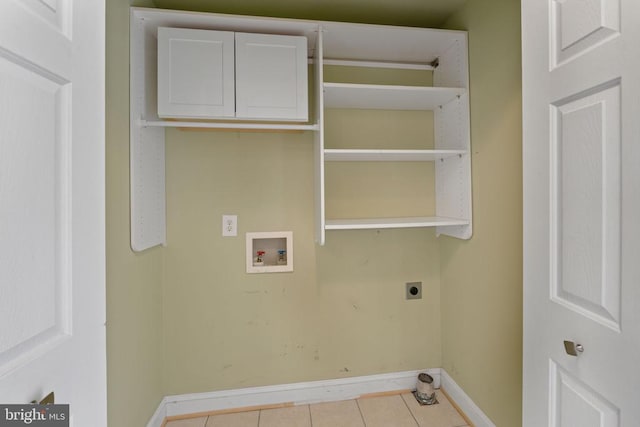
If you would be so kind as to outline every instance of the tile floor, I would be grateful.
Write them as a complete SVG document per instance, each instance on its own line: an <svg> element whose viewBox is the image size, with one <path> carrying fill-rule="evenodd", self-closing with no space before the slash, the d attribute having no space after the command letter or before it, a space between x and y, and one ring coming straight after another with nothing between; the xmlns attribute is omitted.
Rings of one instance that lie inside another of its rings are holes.
<svg viewBox="0 0 640 427"><path fill-rule="evenodd" d="M165 427L406 427L467 427L467 423L451 404L444 395L437 391L439 404L430 406L420 406L411 393L335 402L296 406L208 416L167 422Z"/></svg>

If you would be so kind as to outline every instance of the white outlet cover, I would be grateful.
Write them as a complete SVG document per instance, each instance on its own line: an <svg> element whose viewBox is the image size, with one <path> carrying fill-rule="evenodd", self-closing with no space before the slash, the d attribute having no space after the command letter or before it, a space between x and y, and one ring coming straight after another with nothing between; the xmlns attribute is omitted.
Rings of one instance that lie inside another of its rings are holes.
<svg viewBox="0 0 640 427"><path fill-rule="evenodd" d="M222 237L233 237L237 236L238 229L237 225L238 219L237 215L222 215Z"/></svg>

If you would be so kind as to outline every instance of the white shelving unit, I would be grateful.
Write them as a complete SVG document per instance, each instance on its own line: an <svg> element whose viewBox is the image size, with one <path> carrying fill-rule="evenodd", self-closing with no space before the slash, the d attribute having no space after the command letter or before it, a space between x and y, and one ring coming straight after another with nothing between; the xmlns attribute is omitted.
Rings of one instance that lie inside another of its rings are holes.
<svg viewBox="0 0 640 427"><path fill-rule="evenodd" d="M164 129L168 127L183 128L210 128L297 131L310 131L314 133L315 169L316 240L319 245L325 244L326 230L426 227L436 227L437 233L464 239L472 237L467 45L467 32L359 24L239 16L139 8L132 8L130 25L131 43L131 127L131 245L135 252L166 243L165 211ZM157 116L157 27L186 28L264 34L306 36L308 61L314 66L313 94L315 115L308 123L246 122L233 117L222 121L208 121L184 119L164 120ZM368 218L354 219L326 218L325 181L325 163L334 162L435 162L435 215L404 218ZM377 109L394 110L434 110L435 146L433 150L381 149L325 149L325 112L327 108ZM324 81L324 64L349 66L433 71L433 87L340 83Z"/></svg>
<svg viewBox="0 0 640 427"><path fill-rule="evenodd" d="M435 149L412 150L400 149L325 149L324 133L325 121L323 113L319 117L320 132L316 139L316 241L322 246L325 242L327 230L382 229L397 228L436 227L437 233L464 239L471 238L472 231L470 142L469 121L467 37L465 32L323 22L318 44L320 52L316 52L317 93L322 93L318 108L402 110L434 110ZM325 179L325 162L406 162L435 162L435 215L393 218L326 218ZM327 64L408 70L433 70L433 87L415 86L325 82L322 67L325 60Z"/></svg>

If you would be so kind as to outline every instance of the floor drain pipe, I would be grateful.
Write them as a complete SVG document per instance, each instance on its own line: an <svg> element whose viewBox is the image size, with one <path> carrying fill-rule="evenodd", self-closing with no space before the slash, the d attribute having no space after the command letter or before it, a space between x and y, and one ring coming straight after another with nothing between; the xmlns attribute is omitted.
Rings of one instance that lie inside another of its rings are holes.
<svg viewBox="0 0 640 427"><path fill-rule="evenodd" d="M426 373L420 373L418 377L416 389L414 395L417 401L422 405L430 405L438 403L436 397L436 395L433 382L434 382L433 377Z"/></svg>

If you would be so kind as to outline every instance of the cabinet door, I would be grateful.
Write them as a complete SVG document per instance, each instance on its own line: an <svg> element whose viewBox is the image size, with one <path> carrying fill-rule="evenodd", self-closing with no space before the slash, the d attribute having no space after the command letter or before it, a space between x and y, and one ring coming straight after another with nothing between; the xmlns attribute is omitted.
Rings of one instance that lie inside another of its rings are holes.
<svg viewBox="0 0 640 427"><path fill-rule="evenodd" d="M278 120L295 120L304 121L308 120L307 53L307 39L302 36L291 36L236 33L236 117L247 119Z"/></svg>
<svg viewBox="0 0 640 427"><path fill-rule="evenodd" d="M234 117L235 113L234 78L234 32L229 32L159 27L158 32L158 117L201 118Z"/></svg>

